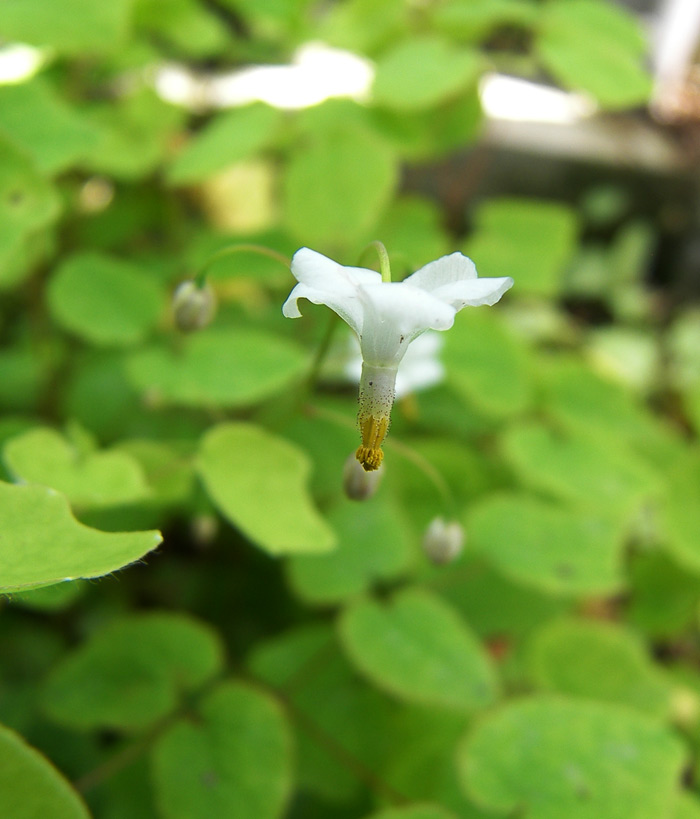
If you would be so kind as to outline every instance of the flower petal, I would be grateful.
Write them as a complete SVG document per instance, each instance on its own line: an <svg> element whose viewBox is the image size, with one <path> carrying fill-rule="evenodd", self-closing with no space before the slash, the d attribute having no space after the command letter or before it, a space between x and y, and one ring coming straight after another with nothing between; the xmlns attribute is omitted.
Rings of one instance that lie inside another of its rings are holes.
<svg viewBox="0 0 700 819"><path fill-rule="evenodd" d="M427 291L432 292L442 286L456 282L477 279L477 272L475 266L471 259L459 252L455 252L429 263L405 279L404 282Z"/></svg>
<svg viewBox="0 0 700 819"><path fill-rule="evenodd" d="M513 284L513 280L510 276L501 278L481 278L463 281L458 281L441 286L432 291L433 296L449 304L457 311L468 305L471 306L492 305L499 301L503 295Z"/></svg>
<svg viewBox="0 0 700 819"><path fill-rule="evenodd" d="M446 330L454 324L455 309L445 302L429 293L402 283L384 283L362 287L359 291L364 311L364 321L360 338L363 360L379 366L397 365L402 358L410 342L427 329Z"/></svg>
<svg viewBox="0 0 700 819"><path fill-rule="evenodd" d="M297 303L300 298L305 298L313 303L326 305L339 315L358 335L362 332L363 316L363 307L359 300L358 289L363 284L381 284L381 275L374 271L362 268L346 267L337 263L325 256L308 248L302 248L293 255L291 271L299 283L292 291L283 306L283 314L291 319L301 316Z"/></svg>

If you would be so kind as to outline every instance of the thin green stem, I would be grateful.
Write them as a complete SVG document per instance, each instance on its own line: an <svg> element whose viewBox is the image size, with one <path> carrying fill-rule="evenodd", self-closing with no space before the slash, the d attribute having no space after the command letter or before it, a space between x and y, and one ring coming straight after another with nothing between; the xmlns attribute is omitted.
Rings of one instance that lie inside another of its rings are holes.
<svg viewBox="0 0 700 819"><path fill-rule="evenodd" d="M389 257L385 247L382 242L375 240L366 247L360 255L360 262L371 248L376 251L379 258L380 272L382 277L382 281L388 283L392 282L390 263Z"/></svg>
<svg viewBox="0 0 700 819"><path fill-rule="evenodd" d="M287 268L291 266L291 260L283 254L269 248L263 246L252 244L239 244L226 247L213 254L207 261L194 278L195 285L200 289L204 287L206 280L206 276L210 268L222 258L241 252L251 252L266 256L278 262Z"/></svg>

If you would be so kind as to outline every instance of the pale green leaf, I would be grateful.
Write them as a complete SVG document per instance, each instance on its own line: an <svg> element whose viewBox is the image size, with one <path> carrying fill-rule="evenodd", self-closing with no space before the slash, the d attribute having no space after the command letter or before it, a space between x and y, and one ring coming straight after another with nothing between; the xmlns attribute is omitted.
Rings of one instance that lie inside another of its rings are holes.
<svg viewBox="0 0 700 819"><path fill-rule="evenodd" d="M621 442L601 441L587 434L562 433L537 422L527 422L511 427L503 437L503 449L507 459L525 483L531 487L600 512L606 512L621 520L625 520L640 507L642 502L657 497L661 490L658 479L650 467Z"/></svg>
<svg viewBox="0 0 700 819"><path fill-rule="evenodd" d="M455 814L447 811L438 805L414 805L407 807L388 809L373 813L365 818L367 819L455 819Z"/></svg>
<svg viewBox="0 0 700 819"><path fill-rule="evenodd" d="M42 0L7 0L0 4L0 29L5 40L22 42L37 46L49 46L64 54L75 55L113 53L121 47L128 32L129 18L134 0L111 0L107 2L96 2L92 0L51 0L50 4Z"/></svg>
<svg viewBox="0 0 700 819"><path fill-rule="evenodd" d="M655 721L626 708L609 704L545 697L520 699L491 713L467 737L459 753L458 762L465 791L485 807L503 813L519 809L524 819L658 819L670 815L684 758L683 748L677 738Z"/></svg>
<svg viewBox="0 0 700 819"><path fill-rule="evenodd" d="M483 647L456 611L438 597L426 591L410 588L397 594L385 605L369 600L361 600L344 611L339 622L340 635L345 649L355 666L377 685L404 700L464 711L489 705L495 698L497 690L496 678Z"/></svg>
<svg viewBox="0 0 700 819"><path fill-rule="evenodd" d="M378 61L372 93L374 102L391 109L411 112L426 109L458 95L468 86L476 82L481 68L481 63L476 53L452 45L436 36L422 36L402 40Z"/></svg>
<svg viewBox="0 0 700 819"><path fill-rule="evenodd" d="M15 480L48 486L66 495L73 505L86 508L124 504L144 498L149 492L143 471L138 462L126 453L112 450L84 454L56 431L43 427L36 427L12 439L3 447L3 460Z"/></svg>
<svg viewBox="0 0 700 819"><path fill-rule="evenodd" d="M272 554L327 551L335 545L335 535L313 505L306 487L310 466L305 454L292 444L260 428L244 422L215 425L202 439L197 460L197 467L207 492L222 514L250 540L264 550Z"/></svg>
<svg viewBox="0 0 700 819"><path fill-rule="evenodd" d="M164 293L147 271L134 264L94 252L84 252L67 258L54 273L48 285L48 303L54 318L60 326L93 344L125 346L141 341L158 320L164 305Z"/></svg>
<svg viewBox="0 0 700 819"><path fill-rule="evenodd" d="M38 170L45 174L55 174L74 165L88 153L98 140L97 130L86 120L73 110L45 83L38 79L29 82L0 86L0 130L32 156Z"/></svg>
<svg viewBox="0 0 700 819"><path fill-rule="evenodd" d="M534 44L535 52L541 62L561 84L569 88L589 92L603 108L616 109L640 106L648 100L652 86L651 77L642 64L645 41L640 26L631 14L612 4L601 0L567 0L567 2L554 2L546 4Z"/></svg>
<svg viewBox="0 0 700 819"><path fill-rule="evenodd" d="M176 185L192 184L204 180L238 161L248 158L269 145L281 123L282 115L278 110L263 104L257 104L218 115L200 133L196 134L170 166L167 173L167 178L170 183Z"/></svg>
<svg viewBox="0 0 700 819"><path fill-rule="evenodd" d="M688 792L682 792L679 796L675 811L673 813L671 819L700 819L700 800L695 796Z"/></svg>
<svg viewBox="0 0 700 819"><path fill-rule="evenodd" d="M358 128L349 128L320 134L306 147L301 148L295 152L286 170L283 187L283 210L284 222L291 232L307 245L320 247L333 246L346 247L359 240L374 223L388 203L397 181L398 169L393 152L375 136Z"/></svg>
<svg viewBox="0 0 700 819"><path fill-rule="evenodd" d="M148 613L118 620L99 630L80 647L62 658L46 680L41 697L42 706L52 719L76 729L109 728L128 730L139 730L166 716L180 705L183 694L201 686L221 671L224 661L223 647L217 634L206 625L184 615L169 613Z"/></svg>
<svg viewBox="0 0 700 819"><path fill-rule="evenodd" d="M150 531L106 533L82 525L72 517L66 498L52 490L32 485L22 486L0 483L0 518L3 522L3 536L0 542L0 591L14 591L84 577L96 577L110 573L140 559L161 542L160 532Z"/></svg>
<svg viewBox="0 0 700 819"><path fill-rule="evenodd" d="M700 486L700 454L697 449L692 449L679 458L667 476L666 487L667 491L661 510L662 524L668 549L681 564L695 573L700 572L700 508L698 487Z"/></svg>
<svg viewBox="0 0 700 819"><path fill-rule="evenodd" d="M613 624L572 619L552 622L534 635L529 651L529 663L533 679L540 688L554 692L621 704L636 708L653 716L665 717L670 710L671 684L652 663L643 646L633 633Z"/></svg>
<svg viewBox="0 0 700 819"><path fill-rule="evenodd" d="M622 582L621 571L622 538L619 529L608 519L589 513L570 510L529 495L512 493L489 497L471 507L467 527L472 548L486 557L500 571L515 580L549 593L575 595L610 592L619 589Z"/></svg>
<svg viewBox="0 0 700 819"><path fill-rule="evenodd" d="M443 358L447 368L449 383L472 404L486 414L501 417L522 412L532 401L531 363L525 349L497 316L485 309L466 308L465 313L459 316L453 328L444 336L445 342Z"/></svg>
<svg viewBox="0 0 700 819"><path fill-rule="evenodd" d="M433 18L436 28L452 38L458 38L463 41L476 42L485 38L498 28L504 26L518 26L529 27L536 21L538 12L536 5L528 0L450 0L435 7Z"/></svg>
<svg viewBox="0 0 700 819"><path fill-rule="evenodd" d="M211 819L215 817L231 817L237 819L276 819L282 816L291 791L291 737L284 714L275 700L250 686L230 682L222 684L197 704L197 720L182 720L172 727L157 741L152 755L153 777L160 814L166 819Z"/></svg>
<svg viewBox="0 0 700 819"><path fill-rule="evenodd" d="M323 605L341 602L366 590L375 582L394 578L407 569L413 554L406 525L399 508L395 504L366 502L359 511L357 504L347 501L338 505L328 513L328 520L338 534L338 545L331 553L320 555L300 555L292 557L288 564L288 576L293 589L306 603Z"/></svg>
<svg viewBox="0 0 700 819"><path fill-rule="evenodd" d="M205 408L246 406L268 398L288 387L300 374L308 362L305 353L292 343L259 331L242 329L211 329L193 334L183 341L181 350L176 351L166 346L146 347L130 356L126 364L126 371L134 387L141 392L154 396L158 401L168 404Z"/></svg>
<svg viewBox="0 0 700 819"><path fill-rule="evenodd" d="M90 819L90 815L80 796L73 790L68 782L39 751L30 746L18 735L4 726L0 727L0 815L9 819L39 819L43 817L54 819Z"/></svg>
<svg viewBox="0 0 700 819"><path fill-rule="evenodd" d="M538 295L553 295L561 288L565 268L576 247L577 222L575 212L566 205L533 199L515 198L496 198L481 205L475 215L475 230L464 246L464 252L474 260L480 276L493 277L512 276L515 280L516 293L534 293Z"/></svg>

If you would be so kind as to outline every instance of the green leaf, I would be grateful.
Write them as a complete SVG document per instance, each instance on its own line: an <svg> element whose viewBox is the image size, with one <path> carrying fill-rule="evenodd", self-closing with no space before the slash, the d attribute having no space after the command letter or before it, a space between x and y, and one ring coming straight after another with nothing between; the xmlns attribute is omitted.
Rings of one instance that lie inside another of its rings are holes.
<svg viewBox="0 0 700 819"><path fill-rule="evenodd" d="M80 577L96 577L113 572L143 557L161 542L161 533L154 531L107 533L85 527L72 517L66 498L52 490L32 485L22 486L0 483L0 518L3 522L3 536L0 542L0 591L18 590L70 580Z"/></svg>
<svg viewBox="0 0 700 819"><path fill-rule="evenodd" d="M208 13L207 8L196 0L137 0L134 17L134 26L144 32L159 43L165 43L170 47L191 58L205 58L221 53L230 43L230 34L225 25L213 13Z"/></svg>
<svg viewBox="0 0 700 819"><path fill-rule="evenodd" d="M625 708L608 704L543 697L515 701L486 717L467 738L460 750L458 762L465 791L485 807L503 813L519 809L524 819L658 819L669 814L683 763L683 748L677 739L656 722Z"/></svg>
<svg viewBox="0 0 700 819"><path fill-rule="evenodd" d="M43 0L10 0L0 4L0 29L5 40L26 43L36 46L48 46L63 54L75 55L111 53L118 51L126 37L133 0L112 0L106 3L96 3L92 0L53 0L48 4Z"/></svg>
<svg viewBox="0 0 700 819"><path fill-rule="evenodd" d="M285 440L274 436L262 429L244 422L215 425L202 439L197 460L197 469L212 500L226 518L254 543L271 554L327 551L335 546L335 535L313 506L305 487L310 466L303 452Z"/></svg>
<svg viewBox="0 0 700 819"><path fill-rule="evenodd" d="M476 42L490 35L494 29L504 26L518 26L529 27L537 20L538 10L535 4L526 0L452 0L436 7L432 17L436 28L452 38L457 38L463 41Z"/></svg>
<svg viewBox="0 0 700 819"><path fill-rule="evenodd" d="M410 273L431 261L447 254L449 249L447 237L441 225L441 213L435 204L427 199L416 196L407 196L394 201L376 230L376 235L381 236L392 260L392 266L394 271L403 267Z"/></svg>
<svg viewBox="0 0 700 819"><path fill-rule="evenodd" d="M0 136L0 245L14 245L29 234L55 221L59 215L61 207L57 192L37 171L27 156L18 150L8 141Z"/></svg>
<svg viewBox="0 0 700 819"><path fill-rule="evenodd" d="M337 603L367 590L374 582L394 578L406 569L412 556L412 550L405 524L399 508L392 504L365 502L360 513L356 504L346 501L328 512L328 520L338 534L338 545L334 551L323 555L297 555L288 562L288 575L293 589L305 602L318 605Z"/></svg>
<svg viewBox="0 0 700 819"><path fill-rule="evenodd" d="M665 717L669 712L671 692L671 685L651 662L643 645L632 633L612 624L571 619L553 622L538 632L533 639L529 652L529 663L534 680L539 687L549 691L626 705L647 713L652 716Z"/></svg>
<svg viewBox="0 0 700 819"><path fill-rule="evenodd" d="M149 492L143 471L137 461L124 452L110 451L83 454L60 434L49 428L37 427L12 439L3 447L3 459L14 478L27 483L43 484L65 494L73 505L81 507L100 507L127 503L144 498Z"/></svg>
<svg viewBox="0 0 700 819"><path fill-rule="evenodd" d="M513 276L515 280L515 289L518 294L533 293L539 295L552 295L558 292L562 284L565 268L576 246L577 221L573 209L561 204L520 198L499 198L488 201L480 207L475 215L475 230L464 246L464 252L474 260L480 276L493 277Z"/></svg>
<svg viewBox="0 0 700 819"><path fill-rule="evenodd" d="M197 333L184 340L181 349L177 351L165 346L151 346L134 353L127 361L126 367L129 378L136 389L154 395L158 400L167 404L206 408L247 406L268 398L286 388L301 374L307 363L307 358L304 352L291 342L278 339L266 332L242 329L212 329Z"/></svg>
<svg viewBox="0 0 700 819"><path fill-rule="evenodd" d="M610 520L588 513L570 510L526 494L493 495L470 509L467 527L474 550L484 555L502 572L514 580L534 587L551 594L576 595L611 592L620 589L622 536Z"/></svg>
<svg viewBox="0 0 700 819"><path fill-rule="evenodd" d="M131 263L93 252L84 252L70 257L63 262L50 280L48 287L48 301L53 317L62 328L93 344L125 346L141 341L158 320L163 308L163 292L145 270Z"/></svg>
<svg viewBox="0 0 700 819"><path fill-rule="evenodd" d="M167 180L174 185L184 185L202 181L231 165L255 154L269 145L282 121L281 112L267 105L255 104L219 115L190 141L168 169Z"/></svg>
<svg viewBox="0 0 700 819"><path fill-rule="evenodd" d="M620 520L626 520L646 501L660 494L658 477L642 460L620 442L600 441L589 435L559 433L539 422L519 424L510 428L502 439L505 456L526 485L566 500L574 501L578 505L609 514Z"/></svg>
<svg viewBox="0 0 700 819"><path fill-rule="evenodd" d="M395 595L387 605L368 600L362 600L346 609L339 621L340 636L346 651L355 666L377 685L404 700L463 711L468 711L490 704L496 698L497 686L495 674L481 645L457 612L439 598L426 591L408 589Z"/></svg>
<svg viewBox="0 0 700 819"><path fill-rule="evenodd" d="M197 705L197 721L181 721L158 740L152 754L153 776L160 813L166 819L208 819L227 816L239 819L275 819L282 816L291 791L291 739L284 714L273 699L249 686L237 683L223 683Z"/></svg>
<svg viewBox="0 0 700 819"><path fill-rule="evenodd" d="M79 648L65 656L49 675L42 693L42 706L51 718L60 723L76 729L111 728L125 730L140 730L169 714L179 706L183 695L200 687L221 671L224 663L224 650L218 635L206 625L184 615L168 613L148 613L118 620L99 630Z"/></svg>
<svg viewBox="0 0 700 819"><path fill-rule="evenodd" d="M336 129L329 132L319 133L308 146L297 150L288 165L283 184L283 207L284 221L289 230L306 244L323 248L329 246L347 247L362 238L378 218L390 199L397 181L397 163L393 152L373 135L359 128Z"/></svg>
<svg viewBox="0 0 700 819"><path fill-rule="evenodd" d="M45 174L56 174L74 165L88 153L98 139L98 132L86 120L69 108L47 83L40 80L0 86L0 130L32 156L38 170Z"/></svg>
<svg viewBox="0 0 700 819"><path fill-rule="evenodd" d="M53 819L90 819L90 815L80 796L73 790L68 782L43 755L29 745L18 735L4 726L0 726L0 757L2 761L0 768L0 815L13 819L37 819L44 816Z"/></svg>
<svg viewBox="0 0 700 819"><path fill-rule="evenodd" d="M459 317L454 326L445 336L444 360L447 367L449 381L457 391L479 410L489 415L500 417L521 413L532 402L532 386L530 374L530 364L525 347L514 336L496 315L483 310L467 310L465 315Z"/></svg>
<svg viewBox="0 0 700 819"><path fill-rule="evenodd" d="M667 476L666 485L667 490L661 510L662 524L666 534L667 547L680 564L695 573L700 572L700 541L697 536L700 531L700 504L698 504L698 489L700 478L700 452L695 448L682 455Z"/></svg>
<svg viewBox="0 0 700 819"><path fill-rule="evenodd" d="M455 814L449 812L438 806L424 805L412 805L414 806L383 810L372 814L366 817L366 819L455 819Z"/></svg>
<svg viewBox="0 0 700 819"><path fill-rule="evenodd" d="M560 83L567 87L585 91L593 95L601 106L610 109L630 108L647 102L652 86L651 76L642 68L642 57L646 48L645 39L639 25L630 13L601 0L568 0L564 2L549 2L544 8L539 30L534 43L535 52L542 63Z"/></svg>
<svg viewBox="0 0 700 819"><path fill-rule="evenodd" d="M378 61L372 95L375 103L394 110L412 112L429 108L456 96L468 86L476 82L481 68L481 62L476 52L456 48L437 36L420 36L401 41Z"/></svg>
<svg viewBox="0 0 700 819"><path fill-rule="evenodd" d="M684 792L680 794L675 810L672 815L672 819L700 819L700 801L688 792Z"/></svg>

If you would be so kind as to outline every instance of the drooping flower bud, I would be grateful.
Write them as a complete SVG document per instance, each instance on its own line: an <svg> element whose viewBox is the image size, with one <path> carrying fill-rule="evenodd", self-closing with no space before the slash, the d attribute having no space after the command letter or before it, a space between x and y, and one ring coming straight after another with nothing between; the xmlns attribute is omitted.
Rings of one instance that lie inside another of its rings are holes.
<svg viewBox="0 0 700 819"><path fill-rule="evenodd" d="M372 497L375 493L381 481L384 470L383 466L370 472L366 471L356 458L353 452L346 461L343 470L343 488L346 495L350 500L362 501Z"/></svg>
<svg viewBox="0 0 700 819"><path fill-rule="evenodd" d="M172 303L175 324L180 331L187 332L192 332L203 328L209 324L213 318L216 308L216 298L212 289L206 282L201 288L193 280L186 280L181 283L174 292Z"/></svg>
<svg viewBox="0 0 700 819"><path fill-rule="evenodd" d="M462 527L456 520L446 523L443 518L437 517L430 523L424 535L423 542L423 549L426 555L434 564L441 565L454 561L461 553L464 542L464 532Z"/></svg>

